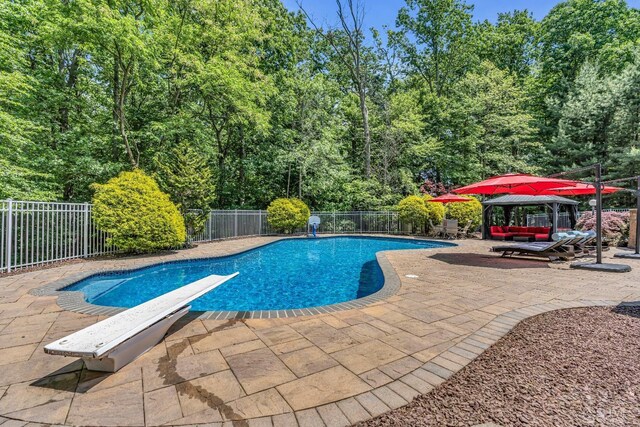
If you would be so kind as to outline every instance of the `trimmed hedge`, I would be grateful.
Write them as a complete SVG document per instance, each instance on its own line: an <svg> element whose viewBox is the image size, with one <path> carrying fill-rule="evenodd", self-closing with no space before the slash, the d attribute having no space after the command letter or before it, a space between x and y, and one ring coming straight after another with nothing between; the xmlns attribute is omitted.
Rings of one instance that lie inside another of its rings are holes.
<svg viewBox="0 0 640 427"><path fill-rule="evenodd" d="M429 212L423 199L418 196L408 196L399 202L398 207L398 212L400 220L404 222L412 224L412 231L416 232L427 220Z"/></svg>
<svg viewBox="0 0 640 427"><path fill-rule="evenodd" d="M469 232L473 232L480 226L482 219L482 204L474 196L463 196L472 199L468 202L450 203L446 205L447 218L452 219L457 219L460 227L465 227L469 220L472 222L469 228Z"/></svg>
<svg viewBox="0 0 640 427"><path fill-rule="evenodd" d="M278 230L286 233L290 233L296 229L305 226L310 216L310 211L307 205L301 200L294 198L279 198L272 201L267 210L267 220L270 225Z"/></svg>
<svg viewBox="0 0 640 427"><path fill-rule="evenodd" d="M427 209L427 214L425 220L428 224L429 220L434 226L441 225L444 219L445 213L445 208L442 203L432 203L427 201L434 197L429 195L423 195L423 201Z"/></svg>
<svg viewBox="0 0 640 427"><path fill-rule="evenodd" d="M107 243L115 245L118 249L128 252L149 252L178 246L184 244L186 237L186 232L183 218L175 205L170 201L169 196L161 191L157 183L150 177L138 169L131 172L123 172L105 184L92 184L94 191L92 216L98 228L106 232L112 237L107 238Z"/></svg>

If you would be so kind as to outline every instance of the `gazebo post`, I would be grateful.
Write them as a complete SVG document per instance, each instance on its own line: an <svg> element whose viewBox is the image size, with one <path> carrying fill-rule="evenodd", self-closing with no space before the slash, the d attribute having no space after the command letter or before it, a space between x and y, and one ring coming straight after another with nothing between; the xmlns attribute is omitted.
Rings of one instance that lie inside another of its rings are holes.
<svg viewBox="0 0 640 427"><path fill-rule="evenodd" d="M487 205L483 205L482 232L482 239L489 239L490 235L490 230L492 214L492 206Z"/></svg>
<svg viewBox="0 0 640 427"><path fill-rule="evenodd" d="M553 214L552 227L552 234L558 233L557 232L558 228L559 214L558 210L559 208L559 204L555 202L552 205Z"/></svg>

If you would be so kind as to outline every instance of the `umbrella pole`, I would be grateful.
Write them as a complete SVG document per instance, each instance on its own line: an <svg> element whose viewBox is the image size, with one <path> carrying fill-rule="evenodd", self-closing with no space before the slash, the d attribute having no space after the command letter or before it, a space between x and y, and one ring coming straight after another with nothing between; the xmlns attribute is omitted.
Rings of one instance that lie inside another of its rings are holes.
<svg viewBox="0 0 640 427"><path fill-rule="evenodd" d="M601 178L602 171L601 164L599 163L595 165L595 176L596 198L596 250L597 248L596 257L596 264L602 264L602 181L602 176Z"/></svg>
<svg viewBox="0 0 640 427"><path fill-rule="evenodd" d="M640 256L640 176L638 176L637 183L637 191L636 196L637 200L636 213L636 231L635 254Z"/></svg>
<svg viewBox="0 0 640 427"><path fill-rule="evenodd" d="M600 163L593 165L595 172L595 181L594 183L596 191L595 197L596 197L596 263L575 263L570 266L573 268L597 271L618 272L627 272L631 271L630 266L621 264L603 263L602 260L602 179L602 167Z"/></svg>

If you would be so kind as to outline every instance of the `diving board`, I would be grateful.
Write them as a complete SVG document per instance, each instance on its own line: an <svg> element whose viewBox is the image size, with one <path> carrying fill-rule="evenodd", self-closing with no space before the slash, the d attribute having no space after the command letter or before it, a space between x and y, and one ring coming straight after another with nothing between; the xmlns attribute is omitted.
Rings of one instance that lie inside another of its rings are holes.
<svg viewBox="0 0 640 427"><path fill-rule="evenodd" d="M188 313L190 307L189 303L238 275L237 272L227 276L211 275L179 288L108 318L45 346L44 351L49 354L84 358L87 369L108 372L115 372L157 344L175 322Z"/></svg>

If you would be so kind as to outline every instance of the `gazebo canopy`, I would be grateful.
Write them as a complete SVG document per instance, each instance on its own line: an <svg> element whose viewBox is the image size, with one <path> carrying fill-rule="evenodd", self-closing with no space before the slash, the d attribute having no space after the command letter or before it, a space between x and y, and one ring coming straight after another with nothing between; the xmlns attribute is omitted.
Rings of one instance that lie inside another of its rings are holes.
<svg viewBox="0 0 640 427"><path fill-rule="evenodd" d="M505 195L503 196L486 200L481 203L486 206L514 206L518 205L523 206L548 205L556 204L567 205L579 205L577 201L558 196L548 195L535 196L525 195Z"/></svg>
<svg viewBox="0 0 640 427"><path fill-rule="evenodd" d="M551 210L549 218L551 225L551 232L554 233L558 231L559 214L562 206L571 206L568 210L571 229L575 226L577 216L578 202L564 197L552 195L522 195L508 194L506 195L482 201L483 209L483 219L482 234L484 239L491 238L490 227L492 225L493 211L494 207L500 207L503 211L505 225L508 225L514 211L516 212L516 220L519 218L517 212L523 212L521 207L534 206L542 206Z"/></svg>

